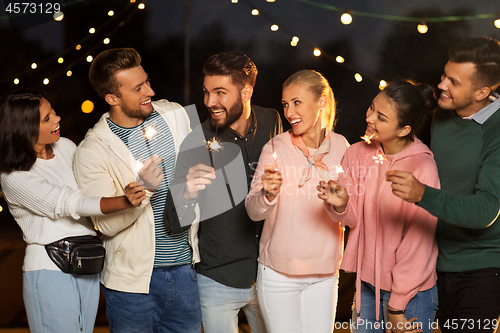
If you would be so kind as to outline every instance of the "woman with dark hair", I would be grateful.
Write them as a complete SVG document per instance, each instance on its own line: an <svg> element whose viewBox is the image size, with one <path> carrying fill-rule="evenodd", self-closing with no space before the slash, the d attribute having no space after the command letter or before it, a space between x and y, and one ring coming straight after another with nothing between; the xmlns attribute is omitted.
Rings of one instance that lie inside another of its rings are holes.
<svg viewBox="0 0 500 333"><path fill-rule="evenodd" d="M97 235L90 222L82 216L102 215L138 206L145 201L145 189L132 182L127 186L125 195L110 198L92 197L85 197L82 191L77 188L73 173L73 159L76 145L68 139L60 137L59 118L42 92L25 90L9 93L0 99L0 162L1 186L10 211L23 232L23 237L27 244L23 268L23 296L29 324L31 332L92 332L97 311L99 295L99 274L87 275L76 275L63 273L50 258L44 245L72 236Z"/></svg>
<svg viewBox="0 0 500 333"><path fill-rule="evenodd" d="M325 205L332 219L341 221L343 226L350 226L349 236L341 266L343 270L357 273L355 305L353 312L354 332L416 331L432 332L434 318L437 310L436 265L438 249L435 237L437 219L419 206L409 203L393 195L390 182L385 181L385 173L389 170L402 170L411 172L427 185L439 187L438 173L432 152L414 135L424 122L425 116L437 107L433 89L425 84L415 84L409 81L395 80L375 97L366 114L367 127L364 141L354 144L348 148L342 162L344 172L337 181L320 182L318 196L325 201Z"/></svg>

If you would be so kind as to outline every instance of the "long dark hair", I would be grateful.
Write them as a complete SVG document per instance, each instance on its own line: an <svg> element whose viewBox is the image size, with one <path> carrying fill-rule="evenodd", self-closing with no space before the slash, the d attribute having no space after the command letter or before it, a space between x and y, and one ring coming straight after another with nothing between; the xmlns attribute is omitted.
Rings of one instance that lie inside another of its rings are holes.
<svg viewBox="0 0 500 333"><path fill-rule="evenodd" d="M0 172L9 173L15 171L29 171L32 166L36 161L36 154L34 147L39 135L40 123L40 114L39 109L42 98L47 98L43 92L30 90L23 90L11 92L3 96L0 100Z"/></svg>

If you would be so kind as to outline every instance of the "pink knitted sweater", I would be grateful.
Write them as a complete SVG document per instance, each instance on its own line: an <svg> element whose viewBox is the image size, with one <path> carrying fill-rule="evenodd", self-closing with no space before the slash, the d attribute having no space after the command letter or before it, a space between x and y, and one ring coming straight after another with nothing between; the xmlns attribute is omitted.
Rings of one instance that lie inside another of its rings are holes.
<svg viewBox="0 0 500 333"><path fill-rule="evenodd" d="M265 219L260 244L259 262L279 272L297 275L320 274L334 273L338 271L343 252L343 229L337 221L330 218L324 208L322 200L318 198L316 187L321 179L314 166L310 178L303 186L299 187L299 182L307 162L306 157L297 151L291 140L290 133L286 132L272 139L277 156L276 160L272 158L273 150L273 144L270 140L263 148L250 190L245 202L247 211L251 219L256 221ZM339 165L349 144L342 135L331 132L330 151L321 159L328 166L330 179L337 179L335 165ZM265 165L277 165L281 170L283 180L280 193L271 203L265 198L261 179ZM315 150L309 150L313 154Z"/></svg>
<svg viewBox="0 0 500 333"><path fill-rule="evenodd" d="M416 138L412 144L397 154L385 156L381 147L377 141L368 144L362 141L351 146L347 151L342 162L345 172L338 181L346 187L350 196L346 211L342 214L338 214L331 205L324 203L332 219L343 221L342 225L351 227L341 268L346 271L357 272L357 291L361 280L376 286L377 300L381 289L392 292L388 305L397 309L405 309L409 301L419 291L427 290L433 287L436 281L436 264L438 249L435 237L437 219L422 208L414 204L406 202L393 194L391 184L385 180L385 172L392 169L411 172L420 182L439 189L438 171L432 153L421 141ZM356 302L358 313L361 299L358 292ZM380 160L377 155L386 159Z"/></svg>

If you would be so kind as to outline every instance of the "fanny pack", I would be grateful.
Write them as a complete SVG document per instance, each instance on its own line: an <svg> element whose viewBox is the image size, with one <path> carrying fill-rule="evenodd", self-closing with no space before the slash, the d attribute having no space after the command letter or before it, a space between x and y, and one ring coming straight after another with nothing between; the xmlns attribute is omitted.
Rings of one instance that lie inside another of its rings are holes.
<svg viewBox="0 0 500 333"><path fill-rule="evenodd" d="M104 266L105 250L100 239L94 236L77 236L73 237L68 237L46 245L45 248L50 258L61 271L65 273L70 273L76 275L88 275L97 274L101 272Z"/></svg>

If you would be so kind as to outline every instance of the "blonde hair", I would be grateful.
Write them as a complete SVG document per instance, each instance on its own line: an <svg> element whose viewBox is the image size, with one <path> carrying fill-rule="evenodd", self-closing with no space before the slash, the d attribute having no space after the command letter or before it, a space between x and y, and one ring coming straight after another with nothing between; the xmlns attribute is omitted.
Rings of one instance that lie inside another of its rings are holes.
<svg viewBox="0 0 500 333"><path fill-rule="evenodd" d="M336 118L336 105L333 92L326 78L319 72L312 70L300 70L292 75L284 82L283 87L284 88L294 83L303 84L319 99L323 94L327 99L327 104L323 110L321 121L321 128L328 127L332 132L334 127Z"/></svg>

